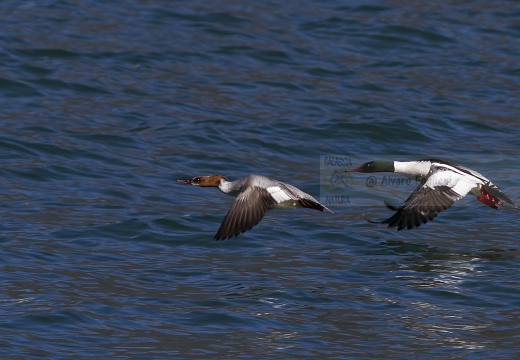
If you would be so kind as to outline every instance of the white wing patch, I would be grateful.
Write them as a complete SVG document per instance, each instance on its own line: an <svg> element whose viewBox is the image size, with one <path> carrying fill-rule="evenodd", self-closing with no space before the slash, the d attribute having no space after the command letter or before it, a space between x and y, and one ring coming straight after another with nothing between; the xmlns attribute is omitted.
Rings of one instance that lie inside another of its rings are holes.
<svg viewBox="0 0 520 360"><path fill-rule="evenodd" d="M478 185L476 182L472 182L462 177L452 189L454 191L462 196L463 196L467 195L470 191Z"/></svg>
<svg viewBox="0 0 520 360"><path fill-rule="evenodd" d="M451 188L457 184L461 177L460 175L451 172L443 171L438 172L434 172L428 177L426 182L425 182L424 186L434 189L440 186L443 186Z"/></svg>
<svg viewBox="0 0 520 360"><path fill-rule="evenodd" d="M289 200L293 200L283 189L278 186L267 187L266 189L268 192L278 204L282 203Z"/></svg>
<svg viewBox="0 0 520 360"><path fill-rule="evenodd" d="M457 172L451 171L444 171L434 171L428 178L424 186L434 189L438 187L442 186L450 188L459 195L463 197L467 195L470 191L480 183L479 179L476 178L463 173L462 174Z"/></svg>

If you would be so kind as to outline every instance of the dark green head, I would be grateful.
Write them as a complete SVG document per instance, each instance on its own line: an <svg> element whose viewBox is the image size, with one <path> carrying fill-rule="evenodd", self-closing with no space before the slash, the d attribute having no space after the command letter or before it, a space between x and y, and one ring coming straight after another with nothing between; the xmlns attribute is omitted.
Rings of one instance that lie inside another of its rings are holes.
<svg viewBox="0 0 520 360"><path fill-rule="evenodd" d="M371 161L363 164L359 167L354 169L345 170L345 172L359 172L364 173L385 172L394 172L395 168L394 167L394 162L392 161Z"/></svg>

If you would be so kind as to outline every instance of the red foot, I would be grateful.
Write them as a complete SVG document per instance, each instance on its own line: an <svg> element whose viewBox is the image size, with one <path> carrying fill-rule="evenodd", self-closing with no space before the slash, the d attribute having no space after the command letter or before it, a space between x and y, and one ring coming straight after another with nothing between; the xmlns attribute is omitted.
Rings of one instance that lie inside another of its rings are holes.
<svg viewBox="0 0 520 360"><path fill-rule="evenodd" d="M499 208L495 205L499 205L502 206L503 204L499 199L492 196L483 188L485 187L481 187L481 192L483 196L481 197L477 197L477 200L486 205L494 209L495 209Z"/></svg>

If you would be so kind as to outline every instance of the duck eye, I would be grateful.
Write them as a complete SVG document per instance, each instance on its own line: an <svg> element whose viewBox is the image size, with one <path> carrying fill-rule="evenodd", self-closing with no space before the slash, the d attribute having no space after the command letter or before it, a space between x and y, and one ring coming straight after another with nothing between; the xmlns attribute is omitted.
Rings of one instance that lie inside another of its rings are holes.
<svg viewBox="0 0 520 360"><path fill-rule="evenodd" d="M200 177L198 177L194 179L193 182L200 182L201 181Z"/></svg>

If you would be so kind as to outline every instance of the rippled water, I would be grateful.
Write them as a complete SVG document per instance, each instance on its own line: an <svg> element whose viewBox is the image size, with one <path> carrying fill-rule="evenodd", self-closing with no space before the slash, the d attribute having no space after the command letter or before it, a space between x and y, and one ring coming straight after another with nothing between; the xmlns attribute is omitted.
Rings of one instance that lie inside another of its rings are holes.
<svg viewBox="0 0 520 360"><path fill-rule="evenodd" d="M520 129L519 7L516 1L418 2L290 2L128 1L124 4L107 2L42 0L1 2L0 144L2 199L0 297L1 358L248 358L426 358L511 359L520 356L520 271L518 249L518 213L507 208L494 211L467 197L420 229L398 232L365 220L389 215L382 200L403 201L415 186L367 186L362 176L351 179L348 203L332 206L334 215L304 210L272 210L254 229L234 239L218 242L211 240L233 200L215 189L199 189L180 185L174 180L221 172L233 179L255 172L286 181L318 197L323 195L320 158L331 153L351 158L352 166L381 157L405 159L434 155L465 164L486 175L514 200L520 202L517 179Z"/></svg>

